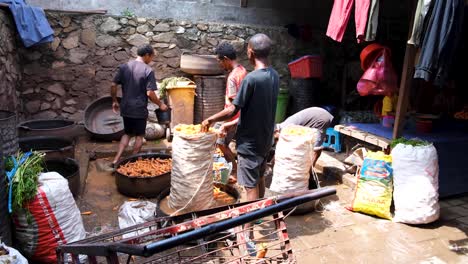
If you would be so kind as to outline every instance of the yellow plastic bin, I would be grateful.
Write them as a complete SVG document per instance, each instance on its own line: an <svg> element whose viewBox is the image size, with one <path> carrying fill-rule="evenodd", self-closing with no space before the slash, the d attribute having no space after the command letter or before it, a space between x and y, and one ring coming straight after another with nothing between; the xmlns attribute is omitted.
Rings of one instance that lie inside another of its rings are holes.
<svg viewBox="0 0 468 264"><path fill-rule="evenodd" d="M171 114L171 129L180 124L193 124L194 110L194 106L195 92L196 86L194 82L187 82L178 82L177 85L167 87L168 103L170 108L172 109Z"/></svg>

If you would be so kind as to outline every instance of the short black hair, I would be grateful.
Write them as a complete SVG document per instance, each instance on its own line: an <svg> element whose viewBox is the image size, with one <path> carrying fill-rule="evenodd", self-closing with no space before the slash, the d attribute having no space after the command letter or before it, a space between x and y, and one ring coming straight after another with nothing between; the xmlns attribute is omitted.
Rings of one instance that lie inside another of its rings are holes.
<svg viewBox="0 0 468 264"><path fill-rule="evenodd" d="M215 52L220 59L226 57L232 60L235 60L237 57L236 52L232 44L231 44L227 42L221 42L223 43L219 44L215 51Z"/></svg>
<svg viewBox="0 0 468 264"><path fill-rule="evenodd" d="M142 57L146 55L152 55L154 54L154 50L152 46L148 44L146 44L139 47L138 46L137 55L141 57Z"/></svg>
<svg viewBox="0 0 468 264"><path fill-rule="evenodd" d="M256 57L259 58L266 58L269 56L272 44L272 42L270 38L266 35L262 33L260 33L251 37L249 41L249 45L254 52Z"/></svg>

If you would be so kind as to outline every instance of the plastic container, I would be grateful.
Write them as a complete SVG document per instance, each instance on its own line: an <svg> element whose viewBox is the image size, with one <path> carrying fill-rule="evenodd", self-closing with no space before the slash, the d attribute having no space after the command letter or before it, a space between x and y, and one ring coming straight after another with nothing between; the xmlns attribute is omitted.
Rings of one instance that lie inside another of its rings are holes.
<svg viewBox="0 0 468 264"><path fill-rule="evenodd" d="M420 133L428 133L432 132L433 124L432 120L417 120L416 123L416 131Z"/></svg>
<svg viewBox="0 0 468 264"><path fill-rule="evenodd" d="M322 70L322 58L317 55L308 55L300 58L294 61L289 63L288 65L292 78L300 78L304 79L309 78L322 78L323 73Z"/></svg>
<svg viewBox="0 0 468 264"><path fill-rule="evenodd" d="M155 112L157 119L159 124L170 124L171 120L171 113L172 109L169 108L165 111L163 111L159 109L156 109Z"/></svg>
<svg viewBox="0 0 468 264"><path fill-rule="evenodd" d="M280 123L285 120L287 108L289 97L288 90L280 90L277 100L277 105L275 118L275 122L278 123Z"/></svg>
<svg viewBox="0 0 468 264"><path fill-rule="evenodd" d="M395 117L393 116L389 116L389 115L387 116L383 116L382 119L382 126L384 127L391 128L393 127L395 122Z"/></svg>
<svg viewBox="0 0 468 264"><path fill-rule="evenodd" d="M194 104L195 92L196 86L194 82L180 82L175 86L167 87L167 90L169 102L169 106L172 110L171 111L171 129L180 124L193 124L194 120Z"/></svg>

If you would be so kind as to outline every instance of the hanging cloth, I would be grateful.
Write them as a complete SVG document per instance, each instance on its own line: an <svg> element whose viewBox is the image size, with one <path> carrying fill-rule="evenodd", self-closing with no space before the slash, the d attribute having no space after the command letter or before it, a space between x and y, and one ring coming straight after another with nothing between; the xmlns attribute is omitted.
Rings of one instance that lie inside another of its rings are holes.
<svg viewBox="0 0 468 264"><path fill-rule="evenodd" d="M50 26L47 19L43 9L37 7L33 7L28 5L22 0L0 0L0 3L5 3L9 4L9 8L13 15L15 22L17 30L22 40L25 47L30 47L34 45L43 43L52 42L54 38L54 32Z"/></svg>
<svg viewBox="0 0 468 264"><path fill-rule="evenodd" d="M419 0L416 8L413 26L412 33L410 39L408 40L408 44L412 44L419 47L424 24L424 21L429 11L432 0Z"/></svg>
<svg viewBox="0 0 468 264"><path fill-rule="evenodd" d="M422 44L420 59L415 71L414 78L420 78L429 81L434 78L436 85L443 85L447 78L450 65L454 57L457 45L461 36L461 32L462 28L464 11L464 0L435 0L434 7Z"/></svg>
<svg viewBox="0 0 468 264"><path fill-rule="evenodd" d="M355 5L355 16L356 32L356 36L358 43L362 42L365 38L366 32L366 26L368 18L368 14L370 2L370 0L335 0L330 17L326 35L336 41L341 42L343 38L350 16L352 9L354 3Z"/></svg>
<svg viewBox="0 0 468 264"><path fill-rule="evenodd" d="M380 5L379 4L380 0L371 0L371 5L369 11L369 15L367 23L366 34L365 41L375 41L377 33L378 22Z"/></svg>

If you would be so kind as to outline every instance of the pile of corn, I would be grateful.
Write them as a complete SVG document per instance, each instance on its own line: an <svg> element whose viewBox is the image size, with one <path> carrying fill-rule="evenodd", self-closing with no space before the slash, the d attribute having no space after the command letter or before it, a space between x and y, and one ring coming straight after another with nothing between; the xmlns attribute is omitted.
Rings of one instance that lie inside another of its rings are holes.
<svg viewBox="0 0 468 264"><path fill-rule="evenodd" d="M194 135L202 133L202 127L200 124L196 125L190 125L180 124L175 127L175 131L187 135ZM210 127L209 132L214 132L214 129Z"/></svg>
<svg viewBox="0 0 468 264"><path fill-rule="evenodd" d="M310 133L310 128L306 127L296 126L286 127L282 132L282 134L286 135L297 136L303 136Z"/></svg>

